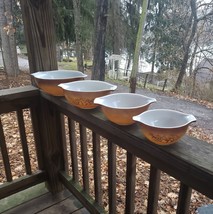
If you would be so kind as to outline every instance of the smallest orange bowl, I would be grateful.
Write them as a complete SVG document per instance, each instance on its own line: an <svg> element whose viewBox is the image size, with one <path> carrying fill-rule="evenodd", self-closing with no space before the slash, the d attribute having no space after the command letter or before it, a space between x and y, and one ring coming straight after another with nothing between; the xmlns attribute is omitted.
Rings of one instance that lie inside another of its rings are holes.
<svg viewBox="0 0 213 214"><path fill-rule="evenodd" d="M145 137L151 141L152 142L159 145L168 145L176 143L176 142L184 136L190 123L195 122L196 118L192 115L190 114L186 114L181 112L168 109L152 109L154 110L149 110L140 114L141 115L134 116L133 119L134 120L140 125L141 130Z"/></svg>
<svg viewBox="0 0 213 214"><path fill-rule="evenodd" d="M42 71L30 74L34 77L36 85L42 90L47 93L54 96L64 96L62 88L61 88L57 86L61 83L65 83L79 80L83 80L83 79L88 76L79 71L69 70L55 70L51 71Z"/></svg>
<svg viewBox="0 0 213 214"><path fill-rule="evenodd" d="M103 81L93 80L84 80L82 81L73 82L67 83L59 84L59 88L60 86L64 91L64 93L65 97L70 104L82 109L92 109L97 107L97 104L94 103L94 99L98 97L106 95L113 91L117 88L117 86Z"/></svg>
<svg viewBox="0 0 213 214"><path fill-rule="evenodd" d="M119 125L130 125L134 123L135 122L132 118L132 117L141 113L147 110L149 107L151 103L156 102L156 99L145 96L139 94L131 93L116 93L114 94L108 95L101 97L96 98L93 103L100 105L102 110L102 111L108 120Z"/></svg>

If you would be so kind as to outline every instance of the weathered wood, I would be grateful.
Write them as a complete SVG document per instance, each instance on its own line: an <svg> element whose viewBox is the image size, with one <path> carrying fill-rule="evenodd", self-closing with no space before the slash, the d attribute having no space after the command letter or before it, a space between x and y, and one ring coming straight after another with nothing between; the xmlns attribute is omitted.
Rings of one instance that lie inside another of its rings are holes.
<svg viewBox="0 0 213 214"><path fill-rule="evenodd" d="M167 82L168 79L165 79L164 84L162 90L163 92L165 90Z"/></svg>
<svg viewBox="0 0 213 214"><path fill-rule="evenodd" d="M179 193L178 202L177 214L188 214L189 212L190 203L192 190L190 187L181 182Z"/></svg>
<svg viewBox="0 0 213 214"><path fill-rule="evenodd" d="M160 182L160 176L161 172L160 170L156 168L151 165L150 168L149 186L148 199L147 213L152 214L156 214L157 212L158 200L159 196Z"/></svg>
<svg viewBox="0 0 213 214"><path fill-rule="evenodd" d="M108 181L109 185L108 189L109 199L109 213L114 214L116 213L116 148L117 148L115 144L114 144L110 141L108 141Z"/></svg>
<svg viewBox="0 0 213 214"><path fill-rule="evenodd" d="M30 161L29 152L27 142L25 127L23 116L23 111L21 110L17 110L17 115L19 130L21 141L22 146L23 154L25 165L26 173L30 175L31 174L32 174L31 166Z"/></svg>
<svg viewBox="0 0 213 214"><path fill-rule="evenodd" d="M60 179L63 184L64 184L66 188L72 192L80 201L83 205L84 206L87 208L90 213L95 214L106 213L104 209L97 204L90 195L89 195L84 191L82 187L80 187L78 183L74 182L65 172L61 171L59 174Z"/></svg>
<svg viewBox="0 0 213 214"><path fill-rule="evenodd" d="M133 214L135 206L134 207L135 191L136 173L136 156L132 155L131 153L127 152L127 163L126 180L126 202L125 213L128 214Z"/></svg>
<svg viewBox="0 0 213 214"><path fill-rule="evenodd" d="M4 167L5 172L7 181L9 182L12 181L12 176L10 164L8 153L6 145L4 133L2 124L1 120L1 116L0 118L0 150L2 155Z"/></svg>
<svg viewBox="0 0 213 214"><path fill-rule="evenodd" d="M57 194L53 195L49 192L44 193L39 195L35 198L19 205L19 206L13 208L8 210L8 211L3 212L3 214L7 214L18 213L22 214L37 213L44 214L44 213L48 214L59 213L72 213L84 207L82 205L68 190L65 190ZM20 194L28 194L24 192Z"/></svg>
<svg viewBox="0 0 213 214"><path fill-rule="evenodd" d="M71 150L71 157L72 167L73 179L75 182L79 182L78 165L77 148L75 134L76 134L75 131L75 122L69 118L68 119L69 135L70 146Z"/></svg>
<svg viewBox="0 0 213 214"><path fill-rule="evenodd" d="M87 137L86 128L84 127L80 124L79 125L80 135L81 151L82 168L83 178L83 183L84 191L87 193L89 193L89 179L88 164L87 141Z"/></svg>
<svg viewBox="0 0 213 214"><path fill-rule="evenodd" d="M42 99L41 104L42 108L40 108L39 123L40 128L42 131L42 139L41 137L43 150L42 149L44 160L45 170L48 176L47 185L48 189L53 193L56 193L62 190L64 188L59 180L58 174L59 170L66 169L64 168L63 147L63 142L61 126L60 127L61 121L61 117L60 113L56 110L52 104L46 100Z"/></svg>
<svg viewBox="0 0 213 214"><path fill-rule="evenodd" d="M58 109L78 122L113 142L116 142L117 145L125 149L129 152L144 160L160 170L165 172L194 189L206 195L210 198L213 198L213 185L212 181L213 177L213 145L191 137L185 136L175 144L168 146L159 146L152 143L145 139L137 125L134 125L126 127L122 127L114 125L107 120L99 109L88 110L86 111L76 108L68 104L63 98L59 99L42 93L42 96L51 101L52 104L56 105Z"/></svg>
<svg viewBox="0 0 213 214"><path fill-rule="evenodd" d="M18 109L22 109L31 107L37 104L38 102L40 91L36 88L32 86L28 86L24 87L16 88L0 90L0 114L2 113L6 113L10 112L15 111Z"/></svg>
<svg viewBox="0 0 213 214"><path fill-rule="evenodd" d="M66 137L65 122L65 118L63 117L66 117L62 114L60 114L60 124L62 135L62 140L63 150L64 166L66 172L68 173L69 169L68 165L68 161L67 146Z"/></svg>
<svg viewBox="0 0 213 214"><path fill-rule="evenodd" d="M44 169L44 165L42 149L41 140L42 136L41 135L41 131L42 131L39 126L39 121L38 116L40 113L39 109L39 105L38 104L36 105L31 107L30 109L30 113L31 117L32 125L33 132L35 145L37 158L38 166L39 169L42 170Z"/></svg>
<svg viewBox="0 0 213 214"><path fill-rule="evenodd" d="M88 163L87 150L86 127L93 131L93 144L97 143L99 134L108 139L109 144L108 146L109 188L109 207L110 213L116 213L116 145L125 149L130 154L128 164L127 175L134 175L134 161L136 156L151 164L149 196L149 203L156 204L157 198L154 194L158 195L159 179L159 173L161 169L181 182L181 186L179 196L178 213L187 213L188 206L190 199L191 188L195 189L213 199L213 146L200 140L185 136L176 144L164 147L153 144L144 138L138 126L134 125L126 127L117 126L107 120L99 109L87 110L78 109L70 105L62 98L55 97L42 93L41 104L39 104L38 95L33 95L34 102L31 107L30 98L25 103L28 108L37 107L38 111L33 111L38 117L36 128L38 126L42 133L41 138L39 134L38 136L41 140L44 162L44 169L47 174L43 172L36 177L34 175L15 181L10 184L8 183L0 188L0 197L4 197L4 195L9 195L44 180L48 177L49 185L53 193L59 191L62 187L61 182L78 197L85 206L87 206L90 212L95 213L104 212L99 205L92 197L87 194L89 187L80 188L78 183L74 181L65 174L63 147L63 140L60 113L64 114L81 124L80 125L81 146L83 144L82 159L86 153L86 158L82 162ZM127 194L131 196L131 201L133 201L134 180L127 178ZM12 106L16 111L20 111L21 105L17 108L10 104L14 101L5 101L8 106ZM125 211L131 213L133 209L133 202L128 202L127 206L130 211ZM83 173L85 181L89 181L87 173ZM17 103L21 102L22 93L19 93L20 99L16 99ZM151 209L150 213L155 213L155 207ZM96 147L93 152L99 151L99 147ZM0 132L0 136L3 140L4 137ZM0 104L0 112L2 106Z"/></svg>
<svg viewBox="0 0 213 214"><path fill-rule="evenodd" d="M31 175L27 175L13 181L8 183L2 184L0 187L0 199L7 197L13 194L28 188L40 183L41 183L45 181L47 177L46 178L46 173L43 171L39 171Z"/></svg>
<svg viewBox="0 0 213 214"><path fill-rule="evenodd" d="M38 0L21 0L21 6L24 25L25 34L29 63L31 73L38 71L51 70L57 70L56 49L56 42L54 26L53 20L52 1L50 0L36 1Z"/></svg>
<svg viewBox="0 0 213 214"><path fill-rule="evenodd" d="M93 153L94 171L94 177L95 195L95 200L101 207L102 203L102 195L101 178L101 161L100 144L100 136L95 133L96 132L92 132L93 149Z"/></svg>
<svg viewBox="0 0 213 214"><path fill-rule="evenodd" d="M47 188L45 188L45 183L43 182L32 187L26 188L28 189L23 190L20 192L14 194L8 197L1 199L0 202L1 206L0 207L0 212L1 214L18 206L21 204L25 203L48 192ZM13 213L18 213L16 212L15 212Z"/></svg>
<svg viewBox="0 0 213 214"><path fill-rule="evenodd" d="M146 88L146 86L149 74L146 74L144 84L144 88Z"/></svg>

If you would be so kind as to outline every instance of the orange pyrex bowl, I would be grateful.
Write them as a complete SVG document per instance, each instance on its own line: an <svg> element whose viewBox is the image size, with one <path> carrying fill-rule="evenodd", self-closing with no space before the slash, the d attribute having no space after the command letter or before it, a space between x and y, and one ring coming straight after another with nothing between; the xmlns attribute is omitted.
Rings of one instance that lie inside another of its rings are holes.
<svg viewBox="0 0 213 214"><path fill-rule="evenodd" d="M117 88L117 86L103 81L91 80L84 80L82 81L73 82L67 83L59 84L59 87L63 88L65 97L70 104L83 109L92 109L97 107L97 104L94 103L94 99L98 97L106 95L113 91Z"/></svg>
<svg viewBox="0 0 213 214"><path fill-rule="evenodd" d="M149 110L138 115L133 117L133 120L137 121L141 128L141 130L145 137L151 141L152 142L159 145L169 145L177 142L185 134L190 123L194 122L197 120L194 116L190 114L186 114L178 111L167 109L152 109L154 110Z"/></svg>
<svg viewBox="0 0 213 214"><path fill-rule="evenodd" d="M52 95L57 96L64 96L62 88L61 88L57 86L61 83L65 83L79 80L83 80L83 79L88 76L79 71L67 70L54 70L52 71L45 71L33 73L31 75L34 77L36 85L45 92Z"/></svg>
<svg viewBox="0 0 213 214"><path fill-rule="evenodd" d="M139 94L131 93L114 93L116 94L112 94L101 97L96 98L94 101L95 104L99 104L101 107L102 111L104 114L110 121L119 125L130 125L134 123L135 122L132 118L132 117L141 113L147 110L149 107L151 103L156 102L156 99L145 96Z"/></svg>

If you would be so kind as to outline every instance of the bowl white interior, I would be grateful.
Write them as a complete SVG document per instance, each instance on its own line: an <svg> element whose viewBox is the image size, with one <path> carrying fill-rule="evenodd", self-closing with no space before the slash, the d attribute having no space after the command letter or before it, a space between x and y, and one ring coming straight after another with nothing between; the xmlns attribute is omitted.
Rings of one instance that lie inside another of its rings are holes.
<svg viewBox="0 0 213 214"><path fill-rule="evenodd" d="M113 94L97 98L96 99L94 102L101 105L112 108L127 109L142 107L147 105L152 102L153 102L157 101L153 98L147 97L139 94L127 93L116 93L118 94Z"/></svg>
<svg viewBox="0 0 213 214"><path fill-rule="evenodd" d="M172 110L166 109L154 109L156 110L151 110L144 112L141 114L137 116L133 117L133 119L146 125L158 128L176 128L184 126L196 120L196 119L193 115L187 114L180 112Z"/></svg>
<svg viewBox="0 0 213 214"><path fill-rule="evenodd" d="M35 78L47 80L65 79L72 78L78 78L83 77L81 78L88 76L79 71L67 70L55 70L53 71L37 72L32 74Z"/></svg>
<svg viewBox="0 0 213 214"><path fill-rule="evenodd" d="M118 87L116 86L111 84L103 81L93 80L83 80L81 81L71 82L67 83L59 84L59 86L68 91L83 92L95 92L109 90L114 90Z"/></svg>

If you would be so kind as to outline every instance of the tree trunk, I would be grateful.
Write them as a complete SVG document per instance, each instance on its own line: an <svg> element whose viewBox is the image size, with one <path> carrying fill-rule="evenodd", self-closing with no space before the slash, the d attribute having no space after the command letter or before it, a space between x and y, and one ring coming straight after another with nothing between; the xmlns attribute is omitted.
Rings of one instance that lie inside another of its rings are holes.
<svg viewBox="0 0 213 214"><path fill-rule="evenodd" d="M106 30L107 18L108 4L108 0L96 0L96 6L97 4L96 11L95 27L94 44L94 51L93 66L92 79L98 80L102 80L102 82L105 78L105 44Z"/></svg>
<svg viewBox="0 0 213 214"><path fill-rule="evenodd" d="M76 44L76 49L77 63L77 67L79 71L84 72L83 59L82 47L81 36L81 21L80 4L80 0L73 0L74 16L75 28Z"/></svg>
<svg viewBox="0 0 213 214"><path fill-rule="evenodd" d="M193 52L191 58L189 69L189 75L191 76L193 73L193 67L195 59L198 46L198 35L195 41L195 44Z"/></svg>
<svg viewBox="0 0 213 214"><path fill-rule="evenodd" d="M142 12L141 14L139 26L137 36L135 49L133 62L133 66L130 78L130 91L131 93L135 93L136 89L136 78L138 71L139 58L140 52L142 41L143 30L144 28L146 17L147 12L148 0L142 0Z"/></svg>
<svg viewBox="0 0 213 214"><path fill-rule="evenodd" d="M11 28L12 28L10 33L8 34L9 40L10 45L11 53L10 59L13 66L13 71L15 75L18 74L19 74L19 69L17 53L16 42L15 34L15 30L12 24ZM5 9L7 13L7 23L13 23L13 18L12 14L13 14L12 10L14 2L13 0L6 0L5 3Z"/></svg>
<svg viewBox="0 0 213 214"><path fill-rule="evenodd" d="M0 27L1 31L2 47L3 51L2 54L4 63L4 67L6 72L9 76L15 76L19 74L19 70L18 63L16 47L15 32L15 30L13 26L12 7L12 1L10 0L1 0L0 3Z"/></svg>
<svg viewBox="0 0 213 214"><path fill-rule="evenodd" d="M31 73L38 71L42 71L55 70L59 67L57 65L56 50L56 46L54 26L53 20L52 1L50 0L21 0L21 6L24 24L25 35L26 39L28 56L30 69Z"/></svg>
<svg viewBox="0 0 213 214"><path fill-rule="evenodd" d="M120 42L122 35L119 34L121 33L120 30L121 26L120 17L120 0L112 0L111 5L111 15L110 19L112 28L113 47L112 45L113 50L113 54L121 55L120 54L120 50L121 46ZM116 66L115 68L117 68Z"/></svg>
<svg viewBox="0 0 213 214"><path fill-rule="evenodd" d="M191 33L185 47L184 51L184 55L180 71L178 78L176 82L174 90L177 91L181 86L183 79L184 76L186 71L187 65L187 64L189 57L190 47L194 37L196 33L197 27L197 22L198 24L197 17L196 0L191 0L191 8L193 19L190 21L194 23L192 24L191 22L190 26L192 25L192 28Z"/></svg>

